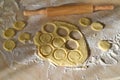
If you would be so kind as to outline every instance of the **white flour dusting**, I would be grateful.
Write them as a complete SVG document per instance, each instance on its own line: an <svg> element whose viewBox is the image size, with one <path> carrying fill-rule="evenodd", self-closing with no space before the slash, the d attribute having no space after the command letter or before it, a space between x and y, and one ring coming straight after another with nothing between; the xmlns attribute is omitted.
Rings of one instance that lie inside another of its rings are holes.
<svg viewBox="0 0 120 80"><path fill-rule="evenodd" d="M105 66L111 66L119 64L120 60L120 25L120 17L119 12L120 14L120 8L118 8L113 11L109 12L101 12L85 15L72 15L68 16L58 17L59 20L62 20L70 22L75 24L79 26L78 21L80 18L81 17L88 17L92 19L94 21L99 21L105 24L106 25L104 29L102 31L98 32L93 31L89 28L91 27L84 28L80 28L85 37L90 49L90 56L82 66L79 66L75 68L62 67L56 66L46 61L46 62L36 55L37 54L35 50L32 46L33 46L33 42L28 42L31 44L26 46L22 45L17 46L21 48L22 49L17 49L17 47L14 51L14 53L7 53L3 51L2 50L2 46L0 52L5 55L9 62L10 61L14 61L20 64L22 64L27 65L36 62L34 63L38 63L40 68L39 71L44 74L45 73L46 73L48 80L62 80L62 78L65 74L67 76L65 80L72 80L82 78L79 80L106 80L102 78L105 74L109 76L107 77L111 77L109 73L111 72L112 75L116 75L116 77L118 73L116 73L111 69L108 70L108 67L105 69L104 69L98 66L107 67ZM46 6L50 6L59 5L63 3L70 3L76 1L76 2L80 0L71 0L67 1L61 0L28 0L21 0L21 5L22 5L26 8L24 9L29 9L33 10L34 9L38 9ZM28 19L28 23L24 31L27 31L33 34L32 37L34 36L35 32L39 30L40 26L41 25L49 20L41 18L43 17L41 16L33 16ZM6 13L8 13L12 16L8 17L5 16L8 14L1 15L1 21L3 18L4 22L4 26L1 27L1 30L6 28L7 27L11 27L8 25L12 25L9 23L12 23L17 20L15 19L17 14L16 15L13 11L15 11L8 8L10 7L6 7L11 11L9 13L6 9ZM112 48L109 50L105 52L101 51L98 47L97 44L99 40L107 40L112 44ZM1 39L0 41L1 45L3 41L5 41ZM118 76L117 78L112 79L110 80L119 79ZM57 18L52 19L51 17L51 20L56 20ZM20 52L17 53L15 52L16 50ZM48 67L45 65L49 65ZM35 73L36 74L37 74L36 70ZM0 9L3 7L1 6L0 5L1 8ZM21 19L20 15L19 18ZM0 4L3 5L3 3ZM6 6L8 6L7 3ZM102 76L100 76L100 75L104 75ZM43 77L45 76L40 76ZM11 1L13 0L9 0Z"/></svg>
<svg viewBox="0 0 120 80"><path fill-rule="evenodd" d="M95 36L93 37L89 37L88 40L89 40L88 43L91 43L89 44L93 46L90 48L95 47L93 48L97 50L93 50L96 52L95 56L92 56L89 60L87 64L88 65L98 64L108 66L115 64L116 64L119 62L119 58L120 54L119 53L120 49L119 51L120 47L120 33L118 32L117 32L119 28L119 26L116 26L116 29L112 30L113 29L110 30L104 29L104 31L102 31ZM112 45L111 49L108 49L110 50L103 52L105 51L101 51L97 46L97 42L100 40L108 40ZM110 34L110 36L108 32L112 33ZM95 39L96 37L100 39ZM93 43L92 41L93 39Z"/></svg>

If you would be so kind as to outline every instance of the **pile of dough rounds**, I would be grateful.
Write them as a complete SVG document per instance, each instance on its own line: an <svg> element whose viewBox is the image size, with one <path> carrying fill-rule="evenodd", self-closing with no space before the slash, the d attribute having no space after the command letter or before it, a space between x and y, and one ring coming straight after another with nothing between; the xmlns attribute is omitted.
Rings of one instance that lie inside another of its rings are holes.
<svg viewBox="0 0 120 80"><path fill-rule="evenodd" d="M82 64L85 62L88 57L88 49L87 44L82 34L78 29L76 26L66 22L58 21L53 21L55 22L50 22L45 24L45 25L42 26L41 31L37 32L34 37L33 39L34 43L38 48L38 54L41 58L46 60L46 59L53 63L54 64L60 66L68 66L68 67L81 65ZM70 34L74 33L75 35L73 36ZM50 28L54 30L49 31ZM66 44L70 46L68 47L66 47ZM81 38L76 38L76 37L80 37ZM47 28L48 26L48 29L45 29Z"/></svg>
<svg viewBox="0 0 120 80"><path fill-rule="evenodd" d="M4 31L3 33L3 37L6 39L8 39L3 42L3 47L6 51L10 51L10 52L15 48L16 42L15 44L14 40L12 40L16 33L15 29L16 30L23 30L26 24L24 24L26 23L22 21L18 21L14 23L13 24L13 28L9 28ZM26 43L24 42L30 40L30 34L26 32L21 34L20 34L18 38L19 41L23 43Z"/></svg>

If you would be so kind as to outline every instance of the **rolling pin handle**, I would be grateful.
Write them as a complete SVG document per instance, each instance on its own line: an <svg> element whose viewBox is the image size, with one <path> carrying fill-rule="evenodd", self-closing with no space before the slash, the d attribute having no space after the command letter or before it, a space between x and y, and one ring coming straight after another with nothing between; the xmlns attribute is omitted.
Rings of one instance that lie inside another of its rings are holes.
<svg viewBox="0 0 120 80"><path fill-rule="evenodd" d="M114 6L112 5L97 5L99 6L94 6L94 11L98 11L109 10L113 10L114 8Z"/></svg>

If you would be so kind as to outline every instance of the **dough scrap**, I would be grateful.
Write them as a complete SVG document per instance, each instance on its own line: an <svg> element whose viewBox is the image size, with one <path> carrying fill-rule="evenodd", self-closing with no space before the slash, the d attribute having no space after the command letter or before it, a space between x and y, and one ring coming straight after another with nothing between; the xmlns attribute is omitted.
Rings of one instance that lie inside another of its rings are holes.
<svg viewBox="0 0 120 80"><path fill-rule="evenodd" d="M40 38L41 32L37 32L33 38L34 43L36 46L40 46L41 45Z"/></svg>
<svg viewBox="0 0 120 80"><path fill-rule="evenodd" d="M102 40L98 42L98 45L99 49L103 50L101 51L106 51L110 49L111 48L111 44L106 40Z"/></svg>
<svg viewBox="0 0 120 80"><path fill-rule="evenodd" d="M18 21L13 24L13 28L17 30L23 30L26 24L24 24L26 23L22 21Z"/></svg>
<svg viewBox="0 0 120 80"><path fill-rule="evenodd" d="M33 38L33 41L35 45L40 46L40 34L42 33L38 32L37 32Z"/></svg>
<svg viewBox="0 0 120 80"><path fill-rule="evenodd" d="M9 28L3 32L3 34L4 38L8 39L12 38L15 34L15 30L13 28Z"/></svg>
<svg viewBox="0 0 120 80"><path fill-rule="evenodd" d="M102 24L98 22L93 22L91 25L91 29L95 31L100 31L104 28L103 24Z"/></svg>
<svg viewBox="0 0 120 80"><path fill-rule="evenodd" d="M84 18L80 18L79 23L81 26L86 27L90 25L91 24L91 20L89 18L83 17Z"/></svg>
<svg viewBox="0 0 120 80"><path fill-rule="evenodd" d="M6 40L5 42L4 40L3 47L6 51L12 51L15 47L16 45L14 41L12 40Z"/></svg>
<svg viewBox="0 0 120 80"><path fill-rule="evenodd" d="M30 40L31 36L30 37L30 33L24 32L25 33L21 33L18 38L18 39L21 43L25 43L26 41Z"/></svg>
<svg viewBox="0 0 120 80"><path fill-rule="evenodd" d="M66 66L71 67L80 65L85 62L85 61L88 57L88 48L86 44L87 44L82 34L75 25L74 25L70 23L59 21L55 21L53 22L55 30L51 33L48 32L44 30L44 25L43 27L40 33L39 31L35 36L34 38L34 42L38 47L38 54L41 58L46 60L46 59L53 63L54 64L60 66ZM62 35L62 36L57 33L57 30L60 29L64 32L62 29L65 29L67 31L67 35ZM73 43L70 42L70 45L73 45L72 48L72 50L66 46L66 43L68 40L73 41L75 42ZM75 35L71 37L70 34L71 32L72 34L72 31ZM47 46L46 45L52 46L51 47L51 48ZM76 32L73 32L74 30ZM50 36L51 34L51 38ZM77 34L79 35L76 35ZM77 38L78 37L80 38ZM75 47L74 45L75 44Z"/></svg>

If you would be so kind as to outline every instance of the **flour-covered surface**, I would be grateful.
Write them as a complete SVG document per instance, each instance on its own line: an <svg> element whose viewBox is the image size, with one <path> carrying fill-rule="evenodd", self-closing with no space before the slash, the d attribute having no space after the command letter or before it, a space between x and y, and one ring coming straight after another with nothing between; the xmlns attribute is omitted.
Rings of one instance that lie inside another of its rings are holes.
<svg viewBox="0 0 120 80"><path fill-rule="evenodd" d="M119 80L120 78L120 68L119 70L120 64L120 13L120 9L119 4L120 6L120 1L118 0L80 0L50 0L0 0L0 80ZM81 66L74 68L56 66L47 61L42 60L41 58L36 55L37 54L36 47L33 43L33 39L32 39L36 32L40 30L41 25L49 21L53 21L54 20L59 20L69 22L76 25L81 31L85 37L89 47L90 51L90 55L86 62L83 65L84 68L81 68ZM45 17L42 15L30 16L32 17L27 18L22 15L22 12L24 9L33 10L45 7L55 6L64 4L73 3L84 3L103 4L108 3L109 1L110 5L112 3L117 7L112 11L104 11L96 12L92 14L76 15L71 15L58 17L50 18ZM20 31L17 32L15 37L12 39L15 40L17 45L13 52L7 52L2 48L2 44L4 40L2 36L2 32L7 28L12 26L12 24L16 21L22 21L21 20L26 21L27 25L24 30ZM82 17L86 17L91 18L92 21L99 21L106 25L105 26L105 27L102 31L98 32L93 31L89 26L85 28L84 28L79 25L78 20ZM101 51L98 47L97 44L99 40L107 40L112 44L112 48L106 52ZM23 32L27 32L31 33L32 37L30 41L25 44L21 44L17 39L18 35Z"/></svg>

